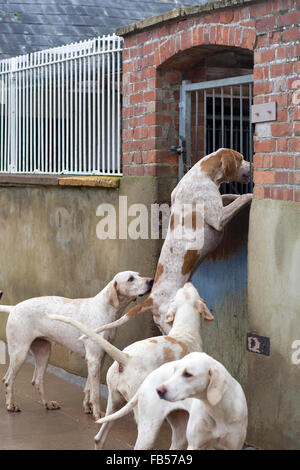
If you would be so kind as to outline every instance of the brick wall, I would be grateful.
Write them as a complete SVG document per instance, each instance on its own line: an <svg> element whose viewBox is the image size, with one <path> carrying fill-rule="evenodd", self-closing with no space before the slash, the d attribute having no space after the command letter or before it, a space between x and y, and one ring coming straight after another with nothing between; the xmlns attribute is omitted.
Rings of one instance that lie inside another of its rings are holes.
<svg viewBox="0 0 300 470"><path fill-rule="evenodd" d="M201 46L235 47L254 52L254 103L277 101L277 121L257 126L254 141L254 165L255 197L300 201L300 92L297 100L297 91L300 87L300 0L275 0L271 2L250 2L247 6L237 5L233 8L207 12L165 23L161 22L146 30L140 30L125 36L123 71L123 174L132 175L173 176L177 174L177 156L170 154L169 147L178 142L179 98L179 89L182 79L187 77L191 70L194 57L190 51L201 50ZM179 58L174 67L174 56Z"/></svg>

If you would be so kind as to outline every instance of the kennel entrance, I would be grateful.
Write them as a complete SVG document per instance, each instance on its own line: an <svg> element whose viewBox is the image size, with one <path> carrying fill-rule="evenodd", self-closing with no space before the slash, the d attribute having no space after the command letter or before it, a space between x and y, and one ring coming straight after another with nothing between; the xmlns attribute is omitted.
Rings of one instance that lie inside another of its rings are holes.
<svg viewBox="0 0 300 470"><path fill-rule="evenodd" d="M195 83L188 81L183 81L180 91L180 125L179 132L180 136L179 155L179 179L195 163L204 156L222 147L232 148L243 154L246 160L252 164L253 146L253 135L251 119L251 109L253 90L253 74L229 78ZM239 194L253 192L253 181L246 185L238 183L222 184L221 193L235 193Z"/></svg>

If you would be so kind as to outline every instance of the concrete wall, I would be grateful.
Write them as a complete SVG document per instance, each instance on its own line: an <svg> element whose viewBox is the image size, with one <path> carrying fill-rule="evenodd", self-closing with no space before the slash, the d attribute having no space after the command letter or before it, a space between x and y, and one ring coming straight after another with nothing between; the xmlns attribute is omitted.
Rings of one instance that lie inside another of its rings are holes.
<svg viewBox="0 0 300 470"><path fill-rule="evenodd" d="M270 357L248 352L248 377L247 394L249 409L249 425L248 442L264 449L300 449L300 364L292 364L292 354L297 351L291 347L293 342L300 339L300 204L294 202L267 200L254 200L251 210L249 238L248 280L249 316L249 331L270 338Z"/></svg>
<svg viewBox="0 0 300 470"><path fill-rule="evenodd" d="M99 240L96 235L96 226L100 219L96 214L97 206L102 203L112 203L118 212L119 196L128 196L128 205L138 202L150 206L152 202L168 201L174 182L165 178L162 182L156 177L123 177L119 189L47 186L41 187L0 187L0 287L4 292L2 303L12 305L31 297L46 295L59 295L73 298L88 297L97 294L112 278L117 272L130 269L135 270L146 276L154 275L161 244L160 240ZM135 341L157 333L150 316L146 314L118 330L116 345L121 348ZM85 362L75 355L71 354L62 347L54 346L50 362L71 372L82 375L86 374ZM0 314L0 338L5 339L6 314ZM102 376L104 382L107 366L111 362L107 357Z"/></svg>

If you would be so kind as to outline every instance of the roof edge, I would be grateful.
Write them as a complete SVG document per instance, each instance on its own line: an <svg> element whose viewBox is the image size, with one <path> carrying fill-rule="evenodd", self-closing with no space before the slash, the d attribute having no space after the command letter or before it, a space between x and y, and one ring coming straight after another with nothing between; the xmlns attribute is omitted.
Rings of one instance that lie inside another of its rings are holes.
<svg viewBox="0 0 300 470"><path fill-rule="evenodd" d="M123 37L141 32L152 27L162 23L166 23L181 19L184 19L189 17L198 15L205 12L210 12L215 10L224 9L232 7L236 7L253 3L258 3L263 0L221 0L219 1L212 2L201 5L196 5L189 7L183 7L174 9L165 13L142 20L117 29L116 34Z"/></svg>

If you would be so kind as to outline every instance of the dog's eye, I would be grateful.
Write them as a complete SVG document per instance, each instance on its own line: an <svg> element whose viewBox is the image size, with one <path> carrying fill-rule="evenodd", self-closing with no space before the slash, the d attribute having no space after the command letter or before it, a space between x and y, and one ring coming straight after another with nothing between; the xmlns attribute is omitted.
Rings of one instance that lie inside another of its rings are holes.
<svg viewBox="0 0 300 470"><path fill-rule="evenodd" d="M193 375L186 371L184 371L182 375L183 377L188 378L193 376Z"/></svg>
<svg viewBox="0 0 300 470"><path fill-rule="evenodd" d="M128 282L133 282L134 278L134 276L130 276L128 280Z"/></svg>

